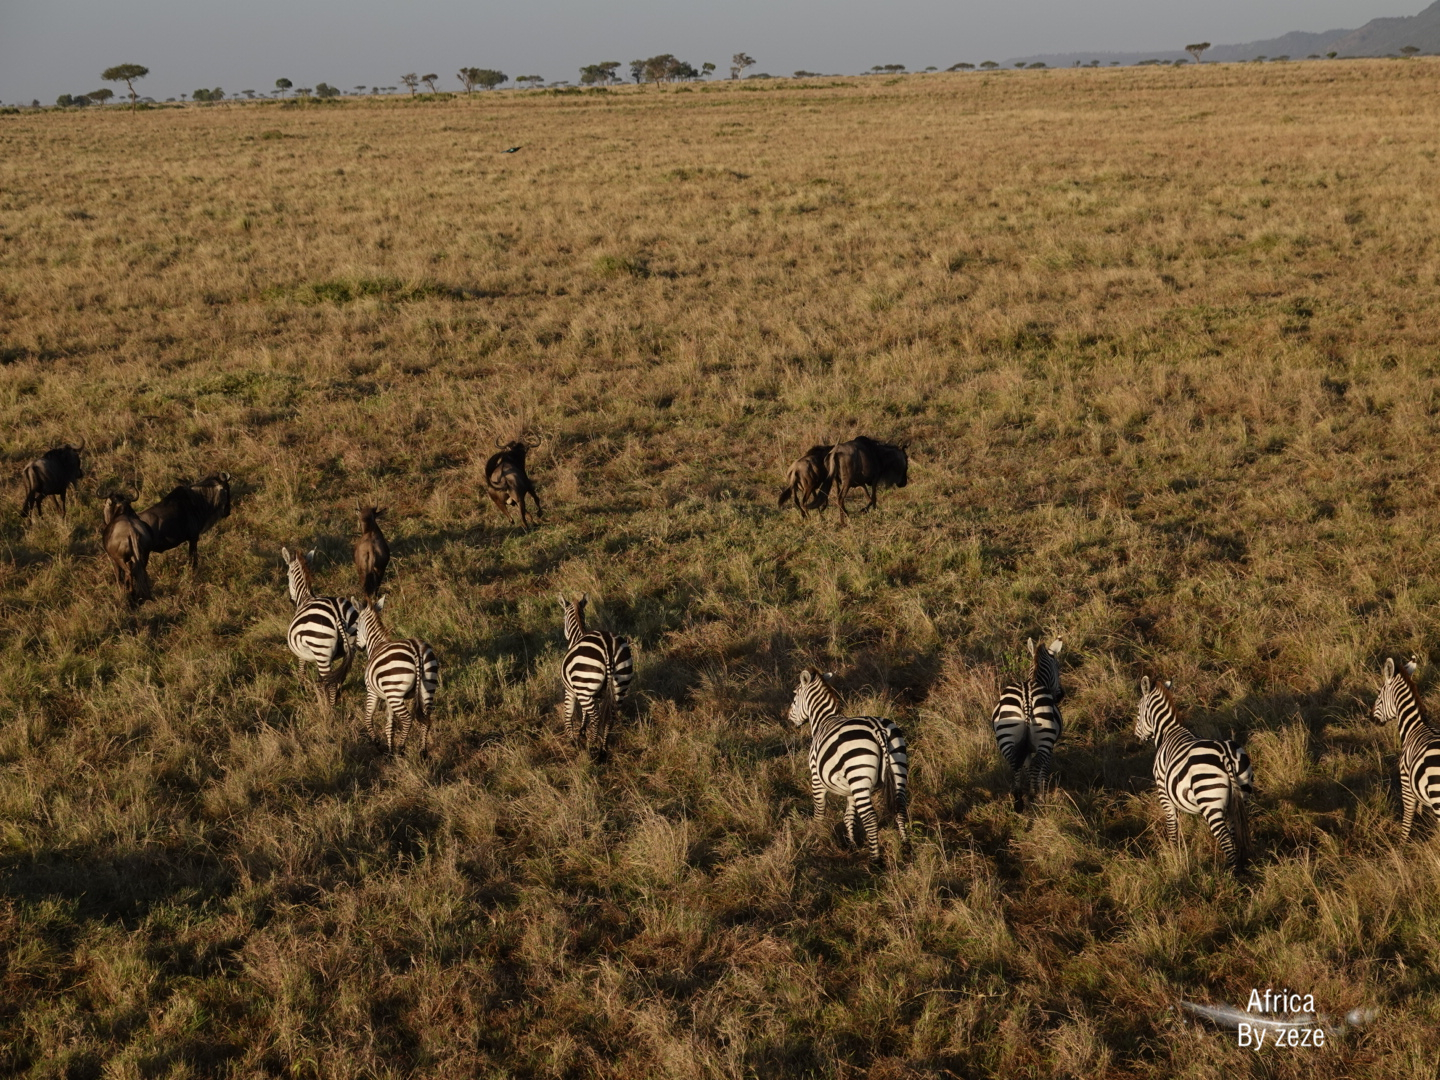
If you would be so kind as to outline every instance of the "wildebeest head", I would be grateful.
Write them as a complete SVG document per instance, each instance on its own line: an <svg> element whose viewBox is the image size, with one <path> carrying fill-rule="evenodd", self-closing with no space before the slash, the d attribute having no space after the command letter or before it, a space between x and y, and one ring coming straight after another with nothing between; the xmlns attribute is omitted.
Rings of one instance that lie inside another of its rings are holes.
<svg viewBox="0 0 1440 1080"><path fill-rule="evenodd" d="M227 471L207 476L189 487L209 506L209 524L222 518L229 516L231 509L230 475Z"/></svg>

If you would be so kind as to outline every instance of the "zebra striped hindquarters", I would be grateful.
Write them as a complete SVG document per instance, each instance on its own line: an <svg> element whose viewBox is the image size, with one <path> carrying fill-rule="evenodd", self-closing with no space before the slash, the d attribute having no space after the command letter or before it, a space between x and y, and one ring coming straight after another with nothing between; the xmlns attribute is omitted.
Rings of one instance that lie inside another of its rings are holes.
<svg viewBox="0 0 1440 1080"><path fill-rule="evenodd" d="M1245 792L1253 786L1249 759L1243 748L1233 741L1198 740L1178 722L1168 683L1152 684L1148 676L1142 678L1135 733L1138 738L1157 743L1153 772L1166 818L1167 839L1173 844L1180 842L1177 811L1203 816L1223 850L1232 869L1238 870L1246 859L1248 844L1248 817L1244 801ZM1233 832L1230 818L1236 818Z"/></svg>
<svg viewBox="0 0 1440 1080"><path fill-rule="evenodd" d="M365 724L375 741L382 741L381 733L374 726L375 715L382 701L385 709L383 741L388 753L403 750L407 742L412 721L421 727L421 754L428 750L433 702L438 684L439 661L430 644L418 639L392 640L380 619L385 601L383 596L373 602L366 600L360 608L358 643L370 656L365 671L366 695Z"/></svg>
<svg viewBox="0 0 1440 1080"><path fill-rule="evenodd" d="M1063 726L1059 703L1063 696L1058 658L1063 648L1063 639L1056 638L1049 645L1037 648L1034 639L1027 640L1027 648L1034 663L1030 678L1005 685L992 714L992 727L1000 753L1014 773L1014 789L1017 805L1021 802L1021 772L1029 764L1029 792L1034 795L1043 794L1048 780L1054 748L1061 735Z"/></svg>
<svg viewBox="0 0 1440 1080"><path fill-rule="evenodd" d="M611 726L627 694L634 675L633 654L628 640L606 631L588 631L584 624L584 611L588 598L583 594L573 605L562 594L559 598L563 611L567 650L562 662L562 681L565 697L562 709L566 735L573 742L583 741L588 750L602 755L607 750Z"/></svg>
<svg viewBox="0 0 1440 1080"><path fill-rule="evenodd" d="M288 592L296 610L287 632L287 643L292 653L299 659L302 677L306 663L315 663L318 674L317 691L321 704L331 708L337 706L340 693L354 657L358 612L349 599L312 595L310 565L314 552L293 554L283 547L281 553L287 566Z"/></svg>
<svg viewBox="0 0 1440 1080"><path fill-rule="evenodd" d="M1388 658L1382 670L1382 684L1371 718L1381 724L1397 720L1401 745L1399 767L1403 816L1402 831L1405 841L1410 839L1418 808L1424 806L1440 818L1440 732L1428 724L1413 681L1416 665L1414 658L1397 671L1393 658Z"/></svg>
<svg viewBox="0 0 1440 1080"><path fill-rule="evenodd" d="M873 792L884 785L894 813L903 848L908 850L908 758L904 737L899 727L886 718L844 716L840 698L817 670L803 670L788 716L795 728L811 723L811 744L808 762L815 818L824 817L827 793L833 793L847 799L844 819L846 843L856 844L855 825L857 816L862 824L871 860L880 860L877 816L873 803Z"/></svg>

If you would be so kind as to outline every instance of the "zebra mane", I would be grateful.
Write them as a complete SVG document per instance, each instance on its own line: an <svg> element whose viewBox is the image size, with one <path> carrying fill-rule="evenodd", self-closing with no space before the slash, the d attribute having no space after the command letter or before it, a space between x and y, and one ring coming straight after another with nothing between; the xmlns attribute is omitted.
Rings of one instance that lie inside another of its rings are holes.
<svg viewBox="0 0 1440 1080"><path fill-rule="evenodd" d="M1152 690L1158 691L1172 715L1178 720L1179 712L1169 682L1157 678L1152 686Z"/></svg>
<svg viewBox="0 0 1440 1080"><path fill-rule="evenodd" d="M1428 716L1422 700L1412 676L1406 665L1396 665L1395 676L1401 679L1410 696L1419 717L1422 722L1428 723Z"/></svg>

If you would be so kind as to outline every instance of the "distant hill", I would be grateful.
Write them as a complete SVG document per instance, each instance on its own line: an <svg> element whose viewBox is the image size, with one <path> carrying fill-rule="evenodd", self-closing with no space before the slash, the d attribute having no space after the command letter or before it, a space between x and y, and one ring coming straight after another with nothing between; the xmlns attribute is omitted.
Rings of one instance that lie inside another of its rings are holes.
<svg viewBox="0 0 1440 1080"><path fill-rule="evenodd" d="M1431 5L1415 16L1374 19L1357 29L1338 29L1321 32L1294 31L1280 37L1240 44L1218 45L1204 52L1205 61L1231 62L1285 56L1298 60L1313 54L1322 55L1334 50L1340 57L1371 57L1398 54L1401 48L1413 45L1425 54L1440 54L1440 0ZM1009 58L1003 66L1040 62L1052 67L1066 67L1098 61L1102 67L1117 63L1128 66L1147 60L1171 61L1188 58L1182 49L1171 48L1146 52L1070 52Z"/></svg>

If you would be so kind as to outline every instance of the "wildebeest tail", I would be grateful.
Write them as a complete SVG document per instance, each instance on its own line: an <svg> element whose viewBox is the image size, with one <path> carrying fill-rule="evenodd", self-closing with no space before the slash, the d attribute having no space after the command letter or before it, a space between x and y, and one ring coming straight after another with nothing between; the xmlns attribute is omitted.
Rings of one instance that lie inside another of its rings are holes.
<svg viewBox="0 0 1440 1080"><path fill-rule="evenodd" d="M778 508L784 508L794 497L793 486L786 486L780 490L778 501Z"/></svg>

